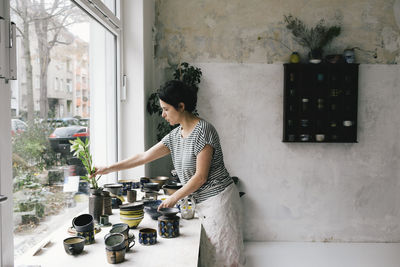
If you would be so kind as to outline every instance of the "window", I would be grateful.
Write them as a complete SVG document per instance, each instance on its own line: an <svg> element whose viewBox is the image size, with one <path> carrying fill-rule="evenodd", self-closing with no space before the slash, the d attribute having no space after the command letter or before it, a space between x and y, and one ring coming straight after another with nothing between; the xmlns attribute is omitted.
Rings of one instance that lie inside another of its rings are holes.
<svg viewBox="0 0 400 267"><path fill-rule="evenodd" d="M29 43L31 58L27 59L21 52L17 53L18 79L12 86L12 95L19 96L24 102L14 99L11 108L14 115L22 120L21 125L29 125L12 137L12 152L17 158L29 163L29 169L23 167L20 160L13 162L14 228L9 234L14 233L14 260L22 259L25 253L48 236L60 226L59 222L71 221L74 216L88 207L88 184L78 177L86 173L79 163L71 161L72 156L61 139L51 137L52 132L59 127L66 127L78 123L81 129L90 128L81 138L90 140L94 160L98 165L109 164L117 160L117 80L119 60L117 56L120 34L105 16L96 16L96 12L85 12L80 9L91 10L93 6L82 3L80 7L69 0L22 1L10 0L11 10L11 20L15 22L20 29L24 27L24 22L28 23L30 28ZM59 43L47 47L49 53L41 55L41 50L35 48L43 37L35 28L35 23L44 20L42 26L48 25L47 36L48 40L54 38L55 32L61 22L65 21L65 30L59 32ZM49 54L51 59L46 72L40 74L39 58L44 58ZM104 177L99 181L100 185L116 181L116 174ZM39 8L50 16L35 17ZM17 35L19 46L23 46L23 35ZM69 117L78 117L86 119L84 123L76 120ZM106 15L115 12L115 0L114 1L114 11L106 10ZM37 147L46 151L31 151ZM54 4L58 4L55 9L48 8ZM21 262L20 265L29 265L29 262ZM86 97L82 97L83 85ZM28 81L29 77L34 77L34 81ZM29 89L29 82L35 86ZM34 91L35 87L44 90ZM17 14L29 14L21 17ZM32 3L37 5L32 9ZM65 42L68 37L71 42ZM46 77L41 82L40 77ZM114 21L119 21L115 16ZM29 63L33 68L28 68Z"/></svg>
<svg viewBox="0 0 400 267"><path fill-rule="evenodd" d="M72 60L68 59L66 61L66 69L68 72L72 72L72 68L71 61Z"/></svg>
<svg viewBox="0 0 400 267"><path fill-rule="evenodd" d="M72 93L72 80L70 79L66 79L66 88L67 92Z"/></svg>
<svg viewBox="0 0 400 267"><path fill-rule="evenodd" d="M59 88L60 91L64 91L64 79L60 79L60 83Z"/></svg>

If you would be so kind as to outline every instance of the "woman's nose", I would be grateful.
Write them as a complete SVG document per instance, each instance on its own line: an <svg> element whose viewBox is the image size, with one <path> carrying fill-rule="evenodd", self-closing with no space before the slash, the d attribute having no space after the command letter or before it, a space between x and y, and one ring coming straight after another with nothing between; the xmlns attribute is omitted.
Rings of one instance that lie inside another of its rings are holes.
<svg viewBox="0 0 400 267"><path fill-rule="evenodd" d="M165 112L163 110L162 115L162 117L165 118L166 116Z"/></svg>

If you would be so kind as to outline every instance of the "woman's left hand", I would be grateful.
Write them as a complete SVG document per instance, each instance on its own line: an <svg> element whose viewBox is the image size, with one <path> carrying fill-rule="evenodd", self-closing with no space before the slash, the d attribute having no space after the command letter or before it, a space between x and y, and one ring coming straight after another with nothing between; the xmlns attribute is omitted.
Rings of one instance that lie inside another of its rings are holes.
<svg viewBox="0 0 400 267"><path fill-rule="evenodd" d="M160 210L162 208L170 208L174 207L178 200L177 201L173 195L172 195L170 196L166 199L159 205L158 210Z"/></svg>

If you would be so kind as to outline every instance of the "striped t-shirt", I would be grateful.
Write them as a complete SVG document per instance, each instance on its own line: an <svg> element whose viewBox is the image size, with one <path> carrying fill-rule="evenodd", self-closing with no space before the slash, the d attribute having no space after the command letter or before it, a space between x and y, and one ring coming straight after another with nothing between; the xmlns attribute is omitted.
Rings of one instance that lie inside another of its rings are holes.
<svg viewBox="0 0 400 267"><path fill-rule="evenodd" d="M174 167L177 172L179 179L185 185L196 172L197 155L202 151L206 144L211 145L214 149L207 181L197 190L192 195L196 203L199 203L221 192L233 182L229 174L224 165L223 155L219 140L218 134L214 127L209 123L202 119L201 118L190 134L185 138L182 137L181 132L181 126L178 126L162 139L162 143L170 150Z"/></svg>

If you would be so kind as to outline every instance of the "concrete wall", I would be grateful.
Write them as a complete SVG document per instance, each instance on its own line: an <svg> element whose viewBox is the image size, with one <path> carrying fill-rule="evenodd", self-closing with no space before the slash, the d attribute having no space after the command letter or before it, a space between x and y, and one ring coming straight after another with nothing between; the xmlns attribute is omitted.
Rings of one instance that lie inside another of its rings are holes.
<svg viewBox="0 0 400 267"><path fill-rule="evenodd" d="M213 123L219 132L228 170L241 178L241 188L247 193L243 198L246 214L245 239L250 240L334 241L400 241L400 211L400 175L399 106L400 68L396 65L384 65L398 62L400 45L399 0L336 1L254 0L243 1L237 0L204 1L186 0L158 0L156 4L154 33L155 59L154 88L171 77L171 65L186 61L202 68L203 78L200 85L198 109L201 116ZM282 23L284 14L290 13L313 26L321 17L330 22L341 21L343 33L326 49L326 53L341 53L344 48L358 46L365 51L356 50L357 61L361 63L359 87L359 131L357 144L282 144L282 111L283 71L282 62L286 62L290 52L282 43L294 50L299 50L304 59L306 51L294 42ZM170 166L165 167L160 163L147 170L150 175L168 171Z"/></svg>

